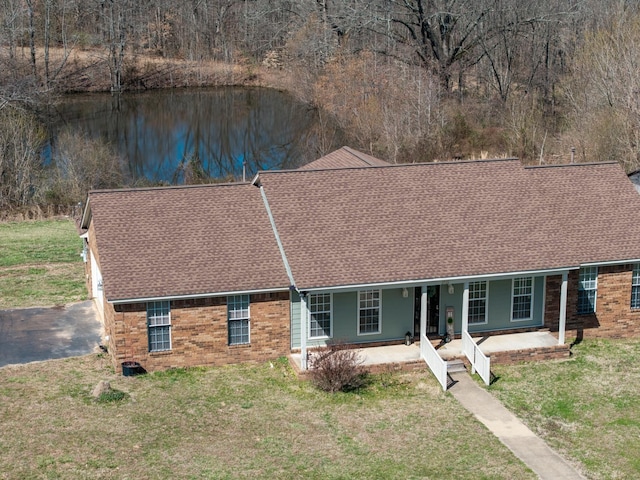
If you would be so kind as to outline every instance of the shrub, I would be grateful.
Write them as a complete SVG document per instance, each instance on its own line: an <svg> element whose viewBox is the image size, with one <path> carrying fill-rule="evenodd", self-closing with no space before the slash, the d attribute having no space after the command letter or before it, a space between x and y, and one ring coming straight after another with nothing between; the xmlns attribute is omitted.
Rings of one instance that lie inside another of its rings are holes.
<svg viewBox="0 0 640 480"><path fill-rule="evenodd" d="M125 392L115 389L111 389L107 391L100 394L96 401L98 403L106 404L120 402L126 399L128 396Z"/></svg>
<svg viewBox="0 0 640 480"><path fill-rule="evenodd" d="M362 365L363 361L360 357L357 351L342 343L335 343L315 351L310 360L310 374L312 383L318 388L324 391L332 393L340 391L348 391L356 389L363 385L366 372Z"/></svg>

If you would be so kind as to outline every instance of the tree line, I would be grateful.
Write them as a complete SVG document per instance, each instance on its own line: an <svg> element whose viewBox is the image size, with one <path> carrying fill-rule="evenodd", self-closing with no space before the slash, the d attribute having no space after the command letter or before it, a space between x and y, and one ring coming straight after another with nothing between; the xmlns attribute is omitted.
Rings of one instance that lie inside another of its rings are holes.
<svg viewBox="0 0 640 480"><path fill-rule="evenodd" d="M144 87L143 75L163 75L148 59L191 62L197 66L212 62L241 66L249 77L260 83L286 88L327 116L326 130L310 148L309 158L326 153L323 141L335 124L347 134L350 145L393 162L427 161L516 155L528 163L544 164L574 161L618 161L630 172L640 167L640 50L640 2L634 0L607 2L596 0L194 0L179 2L159 0L0 0L0 108L3 112L0 128L1 204L34 201L17 171L27 152L26 144L38 145L39 131L28 115L69 87L72 78L96 78L87 74L93 63L100 65L110 91ZM110 161L108 171L95 175L107 187L119 181ZM17 139L15 129L21 126L25 132L23 147L8 144ZM77 51L87 52L84 63L71 60ZM62 179L69 175L64 169L58 175ZM70 169L68 159L59 163Z"/></svg>

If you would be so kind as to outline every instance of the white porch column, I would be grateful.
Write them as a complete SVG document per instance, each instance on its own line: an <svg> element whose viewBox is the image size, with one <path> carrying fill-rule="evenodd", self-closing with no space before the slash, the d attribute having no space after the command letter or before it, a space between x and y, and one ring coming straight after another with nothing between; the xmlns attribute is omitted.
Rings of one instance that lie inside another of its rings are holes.
<svg viewBox="0 0 640 480"><path fill-rule="evenodd" d="M462 322L462 326L461 328L462 332L468 332L468 314L469 292L469 281L465 282L464 283L463 297L462 304L462 316L461 318Z"/></svg>
<svg viewBox="0 0 640 480"><path fill-rule="evenodd" d="M426 339L427 310L427 299L428 301L427 292L427 285L421 285L421 298L420 321L420 340L424 336Z"/></svg>
<svg viewBox="0 0 640 480"><path fill-rule="evenodd" d="M565 342L566 316L567 296L568 272L564 271L562 275L561 293L560 300L559 324L558 341L558 345L563 345Z"/></svg>
<svg viewBox="0 0 640 480"><path fill-rule="evenodd" d="M300 334L301 356L301 370L308 370L307 359L307 327L308 311L306 294L300 293Z"/></svg>

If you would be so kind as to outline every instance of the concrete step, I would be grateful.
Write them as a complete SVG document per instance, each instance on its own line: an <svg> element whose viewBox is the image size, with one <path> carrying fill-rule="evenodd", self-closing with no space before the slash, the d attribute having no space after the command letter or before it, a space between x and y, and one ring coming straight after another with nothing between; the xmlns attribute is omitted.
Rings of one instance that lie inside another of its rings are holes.
<svg viewBox="0 0 640 480"><path fill-rule="evenodd" d="M453 359L455 360L451 360L447 361L447 369L448 373L462 372L466 371L466 367L463 361L459 359Z"/></svg>

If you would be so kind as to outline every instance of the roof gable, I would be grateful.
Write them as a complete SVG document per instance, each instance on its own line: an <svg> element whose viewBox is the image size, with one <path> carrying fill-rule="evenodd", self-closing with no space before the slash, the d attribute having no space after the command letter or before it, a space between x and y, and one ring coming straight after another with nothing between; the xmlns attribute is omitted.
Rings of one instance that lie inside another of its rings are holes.
<svg viewBox="0 0 640 480"><path fill-rule="evenodd" d="M354 168L376 166L387 166L391 164L377 158L358 151L345 146L305 165L299 168L299 170L335 169L338 168Z"/></svg>

